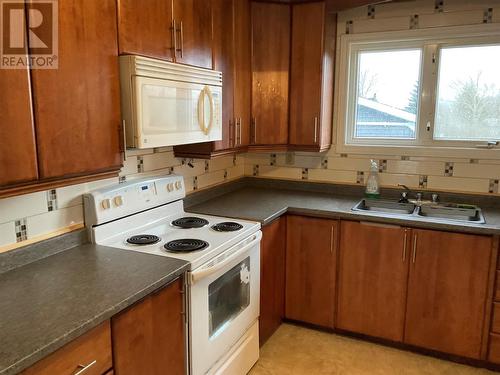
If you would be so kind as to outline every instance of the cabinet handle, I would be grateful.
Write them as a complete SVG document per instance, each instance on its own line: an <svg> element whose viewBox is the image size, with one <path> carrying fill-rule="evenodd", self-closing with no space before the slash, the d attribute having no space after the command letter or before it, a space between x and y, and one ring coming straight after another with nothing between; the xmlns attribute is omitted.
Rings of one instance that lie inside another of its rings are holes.
<svg viewBox="0 0 500 375"><path fill-rule="evenodd" d="M238 145L241 145L241 118L238 118L237 122L237 126L238 134L237 132L238 137L237 139Z"/></svg>
<svg viewBox="0 0 500 375"><path fill-rule="evenodd" d="M180 21L180 57L183 58L183 43L184 39L183 34L183 21Z"/></svg>
<svg viewBox="0 0 500 375"><path fill-rule="evenodd" d="M405 263L406 259L407 245L407 231L405 228L404 237L404 242L402 258L402 262Z"/></svg>
<svg viewBox="0 0 500 375"><path fill-rule="evenodd" d="M229 137L230 147L233 147L235 143L235 137L234 135L235 131L235 127L234 120L229 120Z"/></svg>
<svg viewBox="0 0 500 375"><path fill-rule="evenodd" d="M82 364L77 365L77 369L79 369L78 371L73 374L76 375L80 375L87 371L88 369L97 363L97 360L95 360L90 363L86 365L82 365Z"/></svg>
<svg viewBox="0 0 500 375"><path fill-rule="evenodd" d="M122 120L122 124L123 142L123 160L126 161L127 140L126 137L126 121L124 120Z"/></svg>
<svg viewBox="0 0 500 375"><path fill-rule="evenodd" d="M318 129L318 117L315 117L314 120L314 143L317 143Z"/></svg>
<svg viewBox="0 0 500 375"><path fill-rule="evenodd" d="M254 136L254 142L252 143L257 144L257 124L255 116L252 120L253 124Z"/></svg>
<svg viewBox="0 0 500 375"><path fill-rule="evenodd" d="M415 264L416 260L416 254L417 248L418 236L416 233L414 237L413 248L412 263Z"/></svg>
<svg viewBox="0 0 500 375"><path fill-rule="evenodd" d="M175 59L178 48L177 50L177 39L176 35L177 31L176 24L175 18L172 22L171 30L172 42L173 47L171 47L171 49L173 52L173 56Z"/></svg>
<svg viewBox="0 0 500 375"><path fill-rule="evenodd" d="M330 245L330 250L331 254L333 254L334 242L334 227L332 224L331 228Z"/></svg>

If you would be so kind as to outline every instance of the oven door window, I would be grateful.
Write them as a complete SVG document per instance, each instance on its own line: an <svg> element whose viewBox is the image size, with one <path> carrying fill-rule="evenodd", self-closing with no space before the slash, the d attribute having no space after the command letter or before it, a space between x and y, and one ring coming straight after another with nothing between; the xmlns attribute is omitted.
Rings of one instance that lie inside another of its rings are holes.
<svg viewBox="0 0 500 375"><path fill-rule="evenodd" d="M209 337L212 338L225 329L226 326L244 310L250 305L250 259L249 257L228 271L213 282L209 286Z"/></svg>

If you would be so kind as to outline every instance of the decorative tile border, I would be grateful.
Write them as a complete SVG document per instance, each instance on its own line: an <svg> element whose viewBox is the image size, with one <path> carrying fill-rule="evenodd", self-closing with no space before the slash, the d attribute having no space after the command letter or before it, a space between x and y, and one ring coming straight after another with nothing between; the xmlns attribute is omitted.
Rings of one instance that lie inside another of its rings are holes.
<svg viewBox="0 0 500 375"><path fill-rule="evenodd" d="M435 0L435 4L434 8L435 12L436 12L440 13L444 11L444 0Z"/></svg>
<svg viewBox="0 0 500 375"><path fill-rule="evenodd" d="M144 172L144 163L143 156L138 156L137 159L137 172L140 173Z"/></svg>
<svg viewBox="0 0 500 375"><path fill-rule="evenodd" d="M308 172L309 172L308 168L303 168L302 171L302 180L308 180Z"/></svg>
<svg viewBox="0 0 500 375"><path fill-rule="evenodd" d="M52 190L47 191L47 207L49 212L52 211L57 210L58 206L57 198L57 194L56 189L52 189Z"/></svg>
<svg viewBox="0 0 500 375"><path fill-rule="evenodd" d="M445 166L444 175L448 177L452 177L453 176L454 164L453 162L448 162L444 164L446 165Z"/></svg>
<svg viewBox="0 0 500 375"><path fill-rule="evenodd" d="M499 180L497 179L495 180L490 180L489 185L489 193L499 194Z"/></svg>
<svg viewBox="0 0 500 375"><path fill-rule="evenodd" d="M16 242L20 242L24 241L28 239L27 230L27 218L23 218L15 221L15 228Z"/></svg>

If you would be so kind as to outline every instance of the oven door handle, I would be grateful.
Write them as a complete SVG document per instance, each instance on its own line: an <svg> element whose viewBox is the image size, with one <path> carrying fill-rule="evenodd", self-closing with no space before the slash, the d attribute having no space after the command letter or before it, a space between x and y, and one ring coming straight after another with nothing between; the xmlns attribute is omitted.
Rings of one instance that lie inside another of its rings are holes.
<svg viewBox="0 0 500 375"><path fill-rule="evenodd" d="M194 284L198 281L206 277L215 273L224 267L233 260L246 252L260 242L262 236L262 232L260 231L254 235L254 238L251 242L246 244L241 248L237 250L226 258L210 267L191 272L191 284Z"/></svg>

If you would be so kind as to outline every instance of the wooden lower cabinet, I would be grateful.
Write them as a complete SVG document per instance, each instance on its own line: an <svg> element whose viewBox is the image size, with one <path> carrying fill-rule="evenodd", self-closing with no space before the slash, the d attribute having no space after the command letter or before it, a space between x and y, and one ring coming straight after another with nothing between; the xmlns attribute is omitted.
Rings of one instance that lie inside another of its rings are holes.
<svg viewBox="0 0 500 375"><path fill-rule="evenodd" d="M456 355L477 359L481 358L481 348L488 290L490 268L493 246L492 237L425 230L413 230L412 239L412 251L409 276L405 334L404 343Z"/></svg>
<svg viewBox="0 0 500 375"><path fill-rule="evenodd" d="M100 325L66 345L60 349L37 363L31 367L22 372L23 375L71 375L83 370L86 366L85 375L101 375L106 373L112 366L111 332L109 320Z"/></svg>
<svg viewBox="0 0 500 375"><path fill-rule="evenodd" d="M277 330L281 323L284 315L285 275L286 227L286 218L281 218L262 228L263 236L261 243L261 256L260 260L261 268L260 283L261 285L260 292L259 342L262 346L272 334Z"/></svg>
<svg viewBox="0 0 500 375"><path fill-rule="evenodd" d="M339 254L338 304L336 322L337 328L395 341L402 341L404 331L409 255L409 249L410 230L400 227L386 226L375 224L345 221L341 222Z"/></svg>
<svg viewBox="0 0 500 375"><path fill-rule="evenodd" d="M111 324L113 343L114 373L118 375L134 375L141 374L156 375L165 374L167 368L169 375L185 374L185 319L183 313L183 283L181 278L168 286L153 294L111 319Z"/></svg>
<svg viewBox="0 0 500 375"><path fill-rule="evenodd" d="M334 324L336 279L335 275L338 221L292 215L287 217L286 279L286 291L285 316L289 319L300 321L332 329Z"/></svg>

